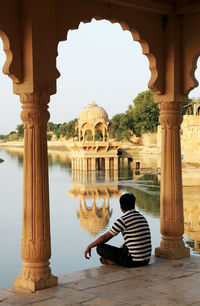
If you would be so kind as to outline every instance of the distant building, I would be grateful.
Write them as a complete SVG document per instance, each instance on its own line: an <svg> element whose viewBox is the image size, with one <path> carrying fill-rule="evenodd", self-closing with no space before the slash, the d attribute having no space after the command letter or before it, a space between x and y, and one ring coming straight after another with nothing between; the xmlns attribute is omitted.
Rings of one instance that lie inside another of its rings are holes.
<svg viewBox="0 0 200 306"><path fill-rule="evenodd" d="M101 169L110 170L118 170L118 149L120 145L120 142L114 142L109 139L109 131L110 125L107 112L102 108L93 102L83 110L80 114L76 127L78 130L78 141L74 142L72 149L72 169L75 170L88 171L92 170L93 171Z"/></svg>

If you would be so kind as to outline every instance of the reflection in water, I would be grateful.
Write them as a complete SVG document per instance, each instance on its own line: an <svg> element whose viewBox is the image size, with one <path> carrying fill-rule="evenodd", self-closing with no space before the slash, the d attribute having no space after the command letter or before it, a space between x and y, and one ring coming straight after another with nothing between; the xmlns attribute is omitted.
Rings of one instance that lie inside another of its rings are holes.
<svg viewBox="0 0 200 306"><path fill-rule="evenodd" d="M23 148L6 148L6 151L12 159L16 160L17 158L17 162L20 167L23 167Z"/></svg>
<svg viewBox="0 0 200 306"><path fill-rule="evenodd" d="M112 225L115 220L121 215L118 199L122 193L129 192L133 192L136 196L136 203L137 207L144 215L148 220L151 228L153 248L157 247L160 242L159 205L159 182L156 175L136 175L132 170L127 167L120 169L119 174L112 172L95 171L78 173L71 175L71 164L69 152L49 151L49 174L50 196L52 252L51 264L53 273L57 275L94 267L99 265L99 257L93 252L92 260L86 261L83 255L84 247L91 242L91 235L96 235ZM22 193L22 189L23 171L22 167L23 155L23 150L17 149L8 150L0 149L0 158L4 159L4 163L0 163L0 179L1 183L0 204L1 213L0 226L0 243L1 247L0 258L1 265L0 270L0 288L12 286L14 277L20 273L21 265L20 253L21 243ZM199 252L200 230L200 221L198 217L200 210L199 206L200 188L184 188L185 232L187 236L187 244L198 253ZM115 239L116 245L122 245L122 238L119 234ZM67 190L70 190L72 197L67 196ZM72 241L70 233L74 233Z"/></svg>
<svg viewBox="0 0 200 306"><path fill-rule="evenodd" d="M107 185L99 183L99 179L100 173L93 171L84 171L72 170L72 177L73 181L72 188L67 192L70 197L79 198L79 210L77 210L77 215L80 220L80 224L82 228L88 231L92 236L96 236L107 228L110 218L112 215L112 209L110 209L109 198L119 198L121 195L117 185ZM97 206L97 200L101 200L101 207ZM92 207L90 203L92 199Z"/></svg>
<svg viewBox="0 0 200 306"><path fill-rule="evenodd" d="M72 187L68 194L71 197L79 199L79 207L77 211L77 215L80 220L81 227L85 229L94 236L101 232L107 227L113 211L109 203L109 198L119 198L122 192L131 192L135 194L137 207L142 211L153 217L158 219L160 214L160 186L158 176L154 174L144 174L138 173L138 176L130 167L122 167L117 171L106 172L102 171L80 171L72 172ZM200 188L185 187L183 189L185 228L186 243L193 249L195 253L200 253L200 205L199 201L200 195ZM70 176L71 174L71 160L69 152L61 151L49 151L48 156L50 170L54 166L65 169ZM23 165L23 149L19 148L14 148L10 149L2 149L1 152L6 152L13 161L16 160L20 169ZM7 161L4 157L5 162L5 166Z"/></svg>
<svg viewBox="0 0 200 306"><path fill-rule="evenodd" d="M128 192L133 193L136 197L136 206L142 211L152 215L155 217L159 217L160 215L160 185L158 180L158 176L155 174L144 174L137 178L139 179L128 184L126 182L123 184L119 183L119 189Z"/></svg>
<svg viewBox="0 0 200 306"><path fill-rule="evenodd" d="M79 206L79 210L77 210L77 215L80 220L80 224L82 228L89 232L91 235L95 237L104 230L108 226L110 218L112 215L112 209L110 209L109 200L106 206L106 201L104 198L103 202L103 206L100 208L96 206L96 204L95 199L91 208L90 208L86 205L86 201L84 199L83 201L83 205L82 207L82 202L80 199Z"/></svg>
<svg viewBox="0 0 200 306"><path fill-rule="evenodd" d="M200 188L196 188L188 187L183 189L184 209L184 222L185 236L187 236L186 241L187 245L191 248L192 248L194 252L200 254L200 204L199 200L200 196Z"/></svg>
<svg viewBox="0 0 200 306"><path fill-rule="evenodd" d="M48 151L48 162L49 166L54 165L58 165L62 168L71 169L71 159L69 153L69 152L52 151Z"/></svg>

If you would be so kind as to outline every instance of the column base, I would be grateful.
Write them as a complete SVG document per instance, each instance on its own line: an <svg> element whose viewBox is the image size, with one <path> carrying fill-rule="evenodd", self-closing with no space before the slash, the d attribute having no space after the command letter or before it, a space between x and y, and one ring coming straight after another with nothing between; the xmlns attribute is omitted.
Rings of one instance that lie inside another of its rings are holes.
<svg viewBox="0 0 200 306"><path fill-rule="evenodd" d="M37 281L34 281L29 279L25 279L21 276L15 278L14 283L14 287L17 288L21 288L29 290L33 292L37 292L36 291L51 287L59 285L58 284L58 277L51 275L49 278L45 279L41 279Z"/></svg>
<svg viewBox="0 0 200 306"><path fill-rule="evenodd" d="M185 258L190 256L190 249L186 247L180 248L161 248L159 247L155 249L155 256L157 257L169 259L178 259Z"/></svg>

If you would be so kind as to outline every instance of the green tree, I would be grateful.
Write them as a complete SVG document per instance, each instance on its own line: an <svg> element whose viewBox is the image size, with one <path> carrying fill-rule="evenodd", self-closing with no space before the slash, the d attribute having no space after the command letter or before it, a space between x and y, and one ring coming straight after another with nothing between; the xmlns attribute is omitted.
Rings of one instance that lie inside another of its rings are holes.
<svg viewBox="0 0 200 306"><path fill-rule="evenodd" d="M129 117L132 116L133 122L133 126L132 126L134 133L138 136L146 132L155 132L157 131L157 127L159 123L158 118L159 120L159 109L157 103L154 102L153 95L152 91L148 90L147 91L141 92L134 100L134 107L128 109L127 114Z"/></svg>
<svg viewBox="0 0 200 306"><path fill-rule="evenodd" d="M76 124L78 120L79 119L74 119L65 124L65 133L66 139L68 139L73 138L77 136Z"/></svg>
<svg viewBox="0 0 200 306"><path fill-rule="evenodd" d="M189 109L189 113L193 114L193 100L192 99L188 99L188 101L186 102L184 102L183 106L182 115L185 115Z"/></svg>
<svg viewBox="0 0 200 306"><path fill-rule="evenodd" d="M18 136L23 137L24 137L24 128L23 124L18 124L20 125L17 125L16 129Z"/></svg>
<svg viewBox="0 0 200 306"><path fill-rule="evenodd" d="M47 136L47 140L50 141L52 138L52 134L49 134L48 132Z"/></svg>
<svg viewBox="0 0 200 306"><path fill-rule="evenodd" d="M48 122L47 125L47 132L52 132L57 129L59 129L60 125L61 126L60 122L59 124L55 124L52 122Z"/></svg>
<svg viewBox="0 0 200 306"><path fill-rule="evenodd" d="M129 126L130 126L129 117L126 115L128 114L119 113L121 114L117 114L114 116L113 117L111 121L111 125L110 136L115 138L119 141L124 139L129 140L131 135L131 132Z"/></svg>
<svg viewBox="0 0 200 306"><path fill-rule="evenodd" d="M53 134L55 134L57 139L61 138L60 137L60 133L59 128L58 130L57 128L53 130Z"/></svg>
<svg viewBox="0 0 200 306"><path fill-rule="evenodd" d="M103 136L101 130L97 130L95 133L95 140L98 141L102 141L103 140Z"/></svg>

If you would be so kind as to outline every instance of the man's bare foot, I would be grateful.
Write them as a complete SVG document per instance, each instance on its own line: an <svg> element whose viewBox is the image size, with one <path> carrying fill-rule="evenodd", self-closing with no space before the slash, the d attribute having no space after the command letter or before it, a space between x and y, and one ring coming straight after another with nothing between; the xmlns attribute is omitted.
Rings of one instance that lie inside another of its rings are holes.
<svg viewBox="0 0 200 306"><path fill-rule="evenodd" d="M116 263L108 259L106 259L102 257L100 257L100 262L105 265L113 265Z"/></svg>

